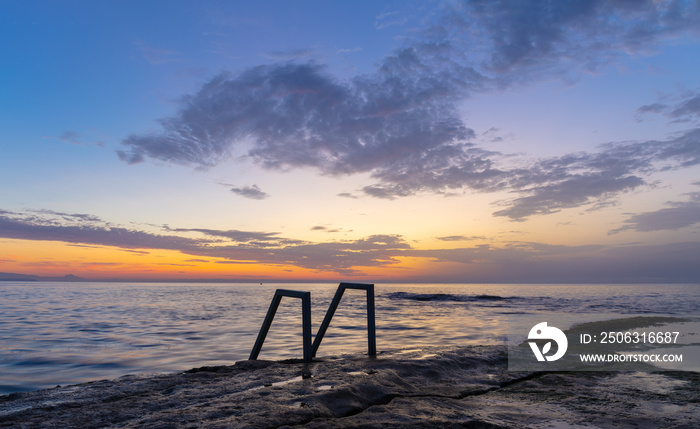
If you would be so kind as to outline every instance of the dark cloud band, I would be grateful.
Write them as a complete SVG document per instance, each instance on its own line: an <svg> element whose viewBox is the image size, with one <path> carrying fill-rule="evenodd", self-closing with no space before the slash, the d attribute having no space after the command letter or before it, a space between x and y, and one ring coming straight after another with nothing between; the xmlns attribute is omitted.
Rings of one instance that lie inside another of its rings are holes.
<svg viewBox="0 0 700 429"><path fill-rule="evenodd" d="M697 282L700 270L697 260L700 244L691 242L662 245L614 246L591 245L571 246L523 242L503 243L499 246L482 244L469 247L422 249L413 248L401 235L379 234L353 240L322 242L311 242L280 237L278 233L231 230L193 229L166 229L170 232L202 234L205 238L194 238L111 226L95 217L83 215L66 219L63 213L42 211L40 215L0 210L0 238L62 242L82 246L108 246L140 253L150 250L173 250L193 256L185 262L246 264L257 263L277 266L298 267L345 276L363 275L366 267L390 268L399 264L401 258L421 258L426 263L445 264L430 275L429 281L486 282L571 282L571 278L581 282ZM646 225L654 225L652 229L670 225L665 214L660 224L655 214L651 216L648 224L643 216L632 220L640 230ZM484 237L447 236L439 239L450 242L479 239ZM408 267L403 273L404 280L424 280ZM697 207L690 218L685 218L681 223L698 222ZM698 203L694 193L690 202Z"/></svg>

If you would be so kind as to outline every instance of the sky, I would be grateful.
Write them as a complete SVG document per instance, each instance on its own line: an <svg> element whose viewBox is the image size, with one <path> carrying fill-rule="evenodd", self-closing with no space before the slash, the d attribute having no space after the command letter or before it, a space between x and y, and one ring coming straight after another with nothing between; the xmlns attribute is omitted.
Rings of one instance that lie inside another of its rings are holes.
<svg viewBox="0 0 700 429"><path fill-rule="evenodd" d="M304 281L535 283L698 283L700 270L700 1L649 1L476 1L26 1L2 0L0 10L0 272L53 276L74 275L93 280L218 279L249 282Z"/></svg>

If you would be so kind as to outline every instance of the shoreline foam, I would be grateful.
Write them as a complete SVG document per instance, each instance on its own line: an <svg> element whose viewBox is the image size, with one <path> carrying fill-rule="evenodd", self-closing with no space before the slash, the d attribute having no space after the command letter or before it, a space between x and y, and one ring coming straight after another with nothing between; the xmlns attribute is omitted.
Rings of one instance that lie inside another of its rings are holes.
<svg viewBox="0 0 700 429"><path fill-rule="evenodd" d="M24 428L67 427L95 428L112 427L241 428L300 427L311 428L334 427L476 427L483 428L518 427L546 428L559 427L694 427L700 412L700 373L632 373L628 372L548 373L508 372L505 346L471 346L455 348L428 348L395 350L380 353L377 358L354 355L323 358L306 365L298 360L276 361L243 361L230 366L204 367L174 374L130 376L38 391L0 396L0 427Z"/></svg>

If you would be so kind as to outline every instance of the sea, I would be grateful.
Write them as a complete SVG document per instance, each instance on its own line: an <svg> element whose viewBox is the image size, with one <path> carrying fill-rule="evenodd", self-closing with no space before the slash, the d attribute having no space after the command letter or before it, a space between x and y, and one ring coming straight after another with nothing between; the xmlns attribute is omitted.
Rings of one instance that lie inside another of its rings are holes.
<svg viewBox="0 0 700 429"><path fill-rule="evenodd" d="M170 373L205 366L228 365L248 359L276 288L311 292L313 334L317 331L339 284L299 283L259 284L166 283L30 282L2 281L0 287L0 395L137 374ZM507 336L507 319L513 315L575 313L700 315L700 284L375 284L377 351L409 347L505 344ZM317 357L367 352L366 292L359 290L347 290L317 353ZM302 358L301 304L299 299L284 297L281 302L258 359L274 360Z"/></svg>

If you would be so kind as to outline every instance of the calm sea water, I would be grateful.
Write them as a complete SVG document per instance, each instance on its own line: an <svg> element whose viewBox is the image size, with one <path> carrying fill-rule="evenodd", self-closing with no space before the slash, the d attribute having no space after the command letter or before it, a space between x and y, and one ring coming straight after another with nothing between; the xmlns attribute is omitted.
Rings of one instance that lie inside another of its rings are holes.
<svg viewBox="0 0 700 429"><path fill-rule="evenodd" d="M64 385L137 373L173 372L208 365L230 364L248 358L275 289L280 288L311 291L313 333L317 330L338 284L290 284L268 285L217 284L81 283L0 282L0 394ZM634 314L655 313L686 315L700 315L700 285L510 285L376 284L377 350L413 346L505 344L508 315L561 312ZM348 290L345 295L319 350L318 356L353 352L362 353L367 351L365 295L363 291ZM302 354L300 300L284 298L259 358L264 359L300 358Z"/></svg>

